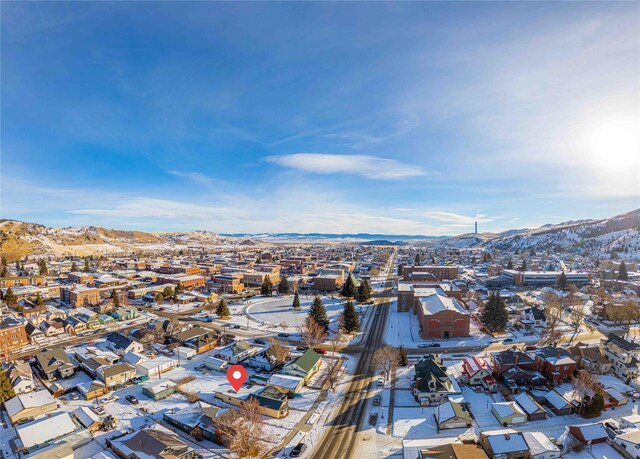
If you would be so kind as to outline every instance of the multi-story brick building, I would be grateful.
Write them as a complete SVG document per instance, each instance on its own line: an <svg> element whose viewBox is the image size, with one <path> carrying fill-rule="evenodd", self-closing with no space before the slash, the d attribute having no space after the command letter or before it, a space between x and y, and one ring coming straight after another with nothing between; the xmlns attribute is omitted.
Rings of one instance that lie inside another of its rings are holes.
<svg viewBox="0 0 640 459"><path fill-rule="evenodd" d="M219 293L230 293L234 294L241 293L245 287L241 280L242 279L242 275L238 273L234 274L223 274L214 276L212 280L215 288L217 288Z"/></svg>
<svg viewBox="0 0 640 459"><path fill-rule="evenodd" d="M451 338L465 337L469 336L470 322L470 313L460 305L456 299L435 293L423 298L419 298L418 315L418 319L421 325L421 335L424 339L433 338L442 338L446 339Z"/></svg>
<svg viewBox="0 0 640 459"><path fill-rule="evenodd" d="M173 284L180 285L186 289L198 288L199 287L204 287L206 283L206 279L204 276L196 275L175 275L171 276L158 276L158 282L161 284Z"/></svg>
<svg viewBox="0 0 640 459"><path fill-rule="evenodd" d="M100 293L99 289L85 286L86 285L77 285L73 287L75 288L62 290L66 292L65 298L73 308L76 308L84 306L97 305L100 301Z"/></svg>
<svg viewBox="0 0 640 459"><path fill-rule="evenodd" d="M405 266L402 271L404 280L409 280L412 273L419 273L419 272L432 274L436 279L441 280L449 280L457 278L459 269L458 266L450 266L428 265L423 266Z"/></svg>
<svg viewBox="0 0 640 459"><path fill-rule="evenodd" d="M13 276L11 277L0 277L0 288L8 288L18 286L26 286L30 285L37 286L41 286L46 284L46 276Z"/></svg>
<svg viewBox="0 0 640 459"><path fill-rule="evenodd" d="M576 365L576 363L565 349L552 346L540 348L535 351L535 362L536 370L554 384L571 381Z"/></svg>
<svg viewBox="0 0 640 459"><path fill-rule="evenodd" d="M412 311L417 314L419 303L417 299L431 295L435 293L457 299L455 300L461 301L463 293L459 288L452 284L439 282L420 283L404 282L399 282L397 289L397 309L399 312Z"/></svg>
<svg viewBox="0 0 640 459"><path fill-rule="evenodd" d="M95 279L94 275L89 273L79 272L67 272L67 278L74 283L85 284L89 285L94 283Z"/></svg>
<svg viewBox="0 0 640 459"><path fill-rule="evenodd" d="M11 350L19 348L28 344L28 339L24 324L18 320L12 317L4 317L0 322L0 353L4 353Z"/></svg>

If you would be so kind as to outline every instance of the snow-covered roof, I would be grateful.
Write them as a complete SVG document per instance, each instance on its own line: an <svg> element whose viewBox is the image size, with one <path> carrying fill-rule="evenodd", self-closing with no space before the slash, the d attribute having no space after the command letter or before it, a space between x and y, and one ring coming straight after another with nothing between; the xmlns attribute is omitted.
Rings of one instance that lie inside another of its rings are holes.
<svg viewBox="0 0 640 459"><path fill-rule="evenodd" d="M76 409L73 413L83 427L87 428L97 422L100 422L100 419L93 411L86 407L83 406Z"/></svg>
<svg viewBox="0 0 640 459"><path fill-rule="evenodd" d="M268 385L269 384L280 387L284 387L292 390L297 388L299 384L303 381L303 378L298 377L289 375L277 374L272 374L268 381Z"/></svg>
<svg viewBox="0 0 640 459"><path fill-rule="evenodd" d="M463 314L469 314L455 299L438 294L432 294L432 295L419 299L424 315L432 315L444 311L454 311Z"/></svg>
<svg viewBox="0 0 640 459"><path fill-rule="evenodd" d="M20 394L5 402L5 408L10 417L12 417L16 414L26 409L33 408L56 403L55 399L51 395L48 391L43 389L43 390L33 392L25 394Z"/></svg>
<svg viewBox="0 0 640 459"><path fill-rule="evenodd" d="M492 404L493 408L498 415L503 419L513 415L525 415L524 411L519 407L519 405L513 402L498 402Z"/></svg>
<svg viewBox="0 0 640 459"><path fill-rule="evenodd" d="M531 414L536 412L541 409L529 395L523 392L514 398L517 403L527 414Z"/></svg>
<svg viewBox="0 0 640 459"><path fill-rule="evenodd" d="M559 452L560 450L544 433L540 432L523 432L523 435L527 444L529 447L530 453L534 456L548 452Z"/></svg>
<svg viewBox="0 0 640 459"><path fill-rule="evenodd" d="M598 439L605 438L608 436L603 424L601 423L594 423L585 425L573 426L579 429L585 441L595 440Z"/></svg>
<svg viewBox="0 0 640 459"><path fill-rule="evenodd" d="M552 390L546 393L544 397L549 403L553 405L553 407L559 410L565 408L569 403L561 396L556 392Z"/></svg>
<svg viewBox="0 0 640 459"><path fill-rule="evenodd" d="M62 412L54 415L48 418L41 419L21 426L17 426L16 430L24 447L28 449L39 444L43 444L75 431L77 427L68 413Z"/></svg>
<svg viewBox="0 0 640 459"><path fill-rule="evenodd" d="M505 454L511 452L528 451L528 446L522 434L512 429L506 429L502 430L486 432L485 433L494 455Z"/></svg>

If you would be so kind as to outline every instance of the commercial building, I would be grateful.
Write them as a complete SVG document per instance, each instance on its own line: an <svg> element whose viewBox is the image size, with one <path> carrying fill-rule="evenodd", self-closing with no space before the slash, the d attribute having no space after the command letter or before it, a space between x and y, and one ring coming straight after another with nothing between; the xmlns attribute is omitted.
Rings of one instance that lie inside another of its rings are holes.
<svg viewBox="0 0 640 459"><path fill-rule="evenodd" d="M409 281L413 273L429 273L438 280L449 280L457 278L459 270L458 266L425 265L423 266L404 266L402 270L403 277L405 281ZM414 274L414 279L417 278Z"/></svg>
<svg viewBox="0 0 640 459"><path fill-rule="evenodd" d="M529 286L552 285L557 284L559 278L563 271L522 271L505 269L502 275L506 278L509 283L515 286ZM590 282L590 274L586 272L565 272L565 276L567 277L567 282L578 285L586 284Z"/></svg>
<svg viewBox="0 0 640 459"><path fill-rule="evenodd" d="M470 324L470 314L454 298L450 298L437 293L432 294L432 295L419 299L418 313L418 317L421 327L421 335L423 339L436 338L444 338L442 339L465 337L469 336Z"/></svg>
<svg viewBox="0 0 640 459"><path fill-rule="evenodd" d="M5 352L22 347L28 344L28 339L24 324L15 318L10 316L2 318L0 322L0 352L4 353Z"/></svg>

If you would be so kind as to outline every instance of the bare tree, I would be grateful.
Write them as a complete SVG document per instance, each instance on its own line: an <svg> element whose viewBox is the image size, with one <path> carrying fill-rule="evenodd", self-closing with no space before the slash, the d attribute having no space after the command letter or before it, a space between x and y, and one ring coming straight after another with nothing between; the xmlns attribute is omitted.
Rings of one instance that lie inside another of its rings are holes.
<svg viewBox="0 0 640 459"><path fill-rule="evenodd" d="M544 311L546 322L546 326L542 333L541 343L555 345L559 341L562 334L559 329L561 324L562 307L559 297L549 292L545 297L546 306Z"/></svg>
<svg viewBox="0 0 640 459"><path fill-rule="evenodd" d="M398 349L390 346L386 346L375 351L372 360L372 364L375 370L383 373L385 380L389 379L390 375L400 363L400 354Z"/></svg>
<svg viewBox="0 0 640 459"><path fill-rule="evenodd" d="M321 325L316 322L311 316L307 316L305 320L304 324L300 329L301 336L303 340L308 347L314 347L324 340L326 333L325 328Z"/></svg>
<svg viewBox="0 0 640 459"><path fill-rule="evenodd" d="M342 325L343 319L341 315L340 320L340 324L335 332L331 337L329 341L330 341L331 348L334 358L336 355L337 349L339 346L342 340Z"/></svg>
<svg viewBox="0 0 640 459"><path fill-rule="evenodd" d="M578 333L579 330L583 322L586 315L586 304L580 301L573 305L571 314L569 318L569 321L573 328L574 333Z"/></svg>
<svg viewBox="0 0 640 459"><path fill-rule="evenodd" d="M270 337L269 342L270 345L266 352L267 356L273 359L277 366L282 366L288 360L290 353L290 349L286 346L280 341Z"/></svg>
<svg viewBox="0 0 640 459"><path fill-rule="evenodd" d="M602 388L598 383L599 379L598 375L585 370L579 372L577 376L573 378L572 383L575 395L577 399L576 401L578 406L578 413L581 415L587 401L595 395L602 392Z"/></svg>
<svg viewBox="0 0 640 459"><path fill-rule="evenodd" d="M340 375L341 359L335 357L327 359L328 363L328 372L325 379L325 383L328 383L331 390L335 390L335 387L339 379Z"/></svg>
<svg viewBox="0 0 640 459"><path fill-rule="evenodd" d="M247 401L242 404L240 410L230 409L214 420L216 431L223 443L240 457L264 457L269 450L267 434L264 421L260 413L260 405L256 398L250 397Z"/></svg>
<svg viewBox="0 0 640 459"><path fill-rule="evenodd" d="M281 322L279 326L280 326L280 328L284 331L282 332L286 332L287 327L288 329L289 324L285 322Z"/></svg>

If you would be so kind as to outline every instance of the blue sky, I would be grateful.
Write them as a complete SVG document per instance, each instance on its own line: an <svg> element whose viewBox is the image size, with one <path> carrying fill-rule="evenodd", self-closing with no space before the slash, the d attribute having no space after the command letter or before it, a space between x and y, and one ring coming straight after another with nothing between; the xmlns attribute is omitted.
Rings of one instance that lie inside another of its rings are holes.
<svg viewBox="0 0 640 459"><path fill-rule="evenodd" d="M438 3L340 3L2 2L2 63L1 138L2 216L57 226L88 225L159 231L206 229L223 232L368 232L395 234L456 234L471 231L475 220L485 232L577 219L603 217L640 207L640 84L640 4L606 2Z"/></svg>

